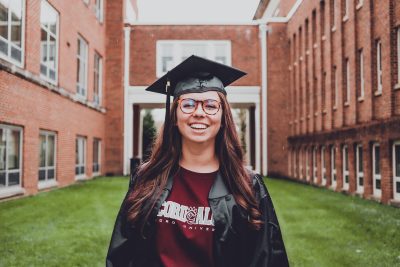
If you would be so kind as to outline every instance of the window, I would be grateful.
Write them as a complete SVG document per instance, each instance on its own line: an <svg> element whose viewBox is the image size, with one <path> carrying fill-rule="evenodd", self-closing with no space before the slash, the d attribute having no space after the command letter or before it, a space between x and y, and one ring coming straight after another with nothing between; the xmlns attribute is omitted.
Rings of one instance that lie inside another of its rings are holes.
<svg viewBox="0 0 400 267"><path fill-rule="evenodd" d="M102 87L102 60L101 56L97 53L95 53L94 58L94 98L93 100L95 104L99 106L101 105Z"/></svg>
<svg viewBox="0 0 400 267"><path fill-rule="evenodd" d="M336 0L331 0L330 3L330 11L331 19L330 17L331 23L331 30L334 31L336 30Z"/></svg>
<svg viewBox="0 0 400 267"><path fill-rule="evenodd" d="M231 65L231 45L230 41L216 41L174 40L163 40L157 42L157 77L160 77L168 71L190 56L195 55L207 58L227 65Z"/></svg>
<svg viewBox="0 0 400 267"><path fill-rule="evenodd" d="M332 146L331 149L331 184L332 188L336 188L337 183L336 166L336 150L335 146Z"/></svg>
<svg viewBox="0 0 400 267"><path fill-rule="evenodd" d="M17 0L7 1L2 0L0 3L0 57L17 65L22 67L23 63L24 38L24 9L25 1L21 0Z"/></svg>
<svg viewBox="0 0 400 267"><path fill-rule="evenodd" d="M400 27L398 28L397 29L397 84L400 85Z"/></svg>
<svg viewBox="0 0 400 267"><path fill-rule="evenodd" d="M349 59L347 58L345 62L346 62L346 67L345 69L346 73L345 78L346 76L346 82L345 87L346 91L345 96L345 105L348 105L350 101L350 68Z"/></svg>
<svg viewBox="0 0 400 267"><path fill-rule="evenodd" d="M379 39L376 43L376 55L377 77L377 88L376 93L378 94L382 93L382 61L381 46L381 42Z"/></svg>
<svg viewBox="0 0 400 267"><path fill-rule="evenodd" d="M22 143L22 130L20 127L16 127L0 124L0 189L15 186L21 186L21 181L22 149L21 151Z"/></svg>
<svg viewBox="0 0 400 267"><path fill-rule="evenodd" d="M373 146L373 191L373 195L377 197L380 197L381 195L381 179L380 160L380 147L378 143L374 143Z"/></svg>
<svg viewBox="0 0 400 267"><path fill-rule="evenodd" d="M76 164L75 173L77 177L78 178L85 177L86 152L86 138L84 137L77 137L76 142Z"/></svg>
<svg viewBox="0 0 400 267"><path fill-rule="evenodd" d="M357 145L356 146L356 165L357 183L357 192L359 193L363 193L364 189L364 177L363 158L363 151L362 146L363 145L359 144Z"/></svg>
<svg viewBox="0 0 400 267"><path fill-rule="evenodd" d="M343 166L342 164L343 172L343 188L344 190L348 190L349 188L349 168L348 151L348 146L346 145L344 145L342 149L342 158Z"/></svg>
<svg viewBox="0 0 400 267"><path fill-rule="evenodd" d="M310 179L309 167L310 163L309 158L309 149L306 148L305 150L306 170L306 180L309 181Z"/></svg>
<svg viewBox="0 0 400 267"><path fill-rule="evenodd" d="M96 0L95 3L95 15L99 22L103 22L103 0Z"/></svg>
<svg viewBox="0 0 400 267"><path fill-rule="evenodd" d="M317 183L317 161L316 157L317 149L315 146L313 149L312 159L313 163L313 182L316 183Z"/></svg>
<svg viewBox="0 0 400 267"><path fill-rule="evenodd" d="M322 185L326 185L326 168L325 155L325 151L326 149L324 145L321 149L321 171L322 181Z"/></svg>
<svg viewBox="0 0 400 267"><path fill-rule="evenodd" d="M99 174L100 172L101 147L101 140L96 138L94 138L93 143L93 173L95 174Z"/></svg>
<svg viewBox="0 0 400 267"><path fill-rule="evenodd" d="M77 94L85 98L86 98L87 92L87 67L88 49L88 45L86 41L81 37L79 35L77 45L78 45L77 50Z"/></svg>
<svg viewBox="0 0 400 267"><path fill-rule="evenodd" d="M47 80L53 83L57 82L58 53L58 18L59 16L55 9L46 1L42 0L41 3L41 13L40 17L41 29L41 51L40 72L42 76Z"/></svg>
<svg viewBox="0 0 400 267"><path fill-rule="evenodd" d="M393 145L393 198L396 200L400 200L400 141L396 141Z"/></svg>
<svg viewBox="0 0 400 267"><path fill-rule="evenodd" d="M349 5L348 1L350 0L342 0L343 8L343 21L346 21L348 19L349 9Z"/></svg>
<svg viewBox="0 0 400 267"><path fill-rule="evenodd" d="M293 165L293 173L294 177L298 178L297 167L297 152L298 151L294 150Z"/></svg>
<svg viewBox="0 0 400 267"><path fill-rule="evenodd" d="M56 136L54 132L41 131L39 137L40 141L39 142L39 182L43 182L55 179L55 175L56 153Z"/></svg>
<svg viewBox="0 0 400 267"><path fill-rule="evenodd" d="M359 57L359 89L360 87L358 96L360 100L364 98L365 89L364 72L364 60L363 51L361 48L358 53Z"/></svg>
<svg viewBox="0 0 400 267"><path fill-rule="evenodd" d="M338 83L337 70L336 66L334 66L332 71L333 71L333 103L334 103L333 108L335 109L337 108L338 96Z"/></svg>
<svg viewBox="0 0 400 267"><path fill-rule="evenodd" d="M303 179L303 171L302 156L302 151L303 150L299 149L299 178L302 179Z"/></svg>
<svg viewBox="0 0 400 267"><path fill-rule="evenodd" d="M292 171L291 169L292 165L291 167L292 157L292 152L290 149L288 152L288 175L290 176L292 175L291 171Z"/></svg>

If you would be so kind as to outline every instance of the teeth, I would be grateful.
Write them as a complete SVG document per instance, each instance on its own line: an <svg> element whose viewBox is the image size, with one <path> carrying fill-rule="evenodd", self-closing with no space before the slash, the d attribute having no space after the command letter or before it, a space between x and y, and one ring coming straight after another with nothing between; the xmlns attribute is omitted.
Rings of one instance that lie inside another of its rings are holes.
<svg viewBox="0 0 400 267"><path fill-rule="evenodd" d="M194 129L205 129L209 126L207 126L203 124L191 124L190 127Z"/></svg>

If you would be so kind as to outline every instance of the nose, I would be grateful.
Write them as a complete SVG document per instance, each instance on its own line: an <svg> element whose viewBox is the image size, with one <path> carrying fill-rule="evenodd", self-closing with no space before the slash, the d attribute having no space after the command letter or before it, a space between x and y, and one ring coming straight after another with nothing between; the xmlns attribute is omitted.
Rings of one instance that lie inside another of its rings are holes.
<svg viewBox="0 0 400 267"><path fill-rule="evenodd" d="M197 102L196 105L196 107L193 113L194 116L204 116L205 114L205 113L202 106L202 102Z"/></svg>

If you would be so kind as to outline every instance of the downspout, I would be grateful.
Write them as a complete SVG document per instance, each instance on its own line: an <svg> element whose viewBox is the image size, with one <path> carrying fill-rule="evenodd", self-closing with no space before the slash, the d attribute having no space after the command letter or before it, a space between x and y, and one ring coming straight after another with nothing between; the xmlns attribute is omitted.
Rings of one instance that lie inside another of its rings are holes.
<svg viewBox="0 0 400 267"><path fill-rule="evenodd" d="M130 112L126 109L132 108L129 105L128 93L129 87L129 67L130 48L129 50L130 42L130 37L131 27L127 25L124 29L124 142L123 149L124 153L123 164L123 174L125 175L129 173L130 166L130 162L129 155L132 155L129 150L133 150L132 146L129 141L129 137L133 141L133 130L132 132L132 136L128 135L129 129L127 128L131 125L129 122L129 116Z"/></svg>
<svg viewBox="0 0 400 267"><path fill-rule="evenodd" d="M261 44L261 71L262 85L261 92L262 114L262 175L268 175L268 148L267 144L268 140L267 136L268 134L267 105L267 90L268 88L267 79L267 26L266 22L259 25Z"/></svg>

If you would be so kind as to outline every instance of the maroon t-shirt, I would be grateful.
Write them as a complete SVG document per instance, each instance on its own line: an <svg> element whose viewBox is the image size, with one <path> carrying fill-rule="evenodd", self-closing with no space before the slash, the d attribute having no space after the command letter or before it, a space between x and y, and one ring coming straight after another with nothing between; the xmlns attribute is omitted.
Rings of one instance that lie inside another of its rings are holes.
<svg viewBox="0 0 400 267"><path fill-rule="evenodd" d="M157 251L161 261L165 267L178 267L183 266L187 267L196 266L214 266L213 261L213 243L214 223L208 201L208 195L216 176L217 172L209 173L197 173L181 168L175 177L171 193L161 207L156 220L157 233L156 238Z"/></svg>

